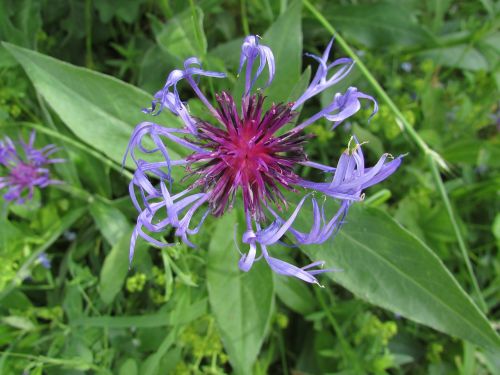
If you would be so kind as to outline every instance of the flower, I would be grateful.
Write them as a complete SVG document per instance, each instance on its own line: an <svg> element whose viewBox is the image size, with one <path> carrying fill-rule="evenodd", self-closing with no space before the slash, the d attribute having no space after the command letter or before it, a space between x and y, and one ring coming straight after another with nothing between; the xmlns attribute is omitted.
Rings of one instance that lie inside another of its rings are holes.
<svg viewBox="0 0 500 375"><path fill-rule="evenodd" d="M156 238L154 234L163 233L169 228L174 230L173 234L189 246L195 246L190 237L198 233L208 215L220 216L237 204L236 194L240 192L247 225L240 241L248 246L248 252L240 252L239 268L247 273L256 261L263 258L274 272L318 284L316 275L332 269L323 269L324 261L318 261L301 268L272 256L269 247L277 243L283 244L284 236L293 241L292 246L323 243L338 231L351 204L363 198L363 190L385 179L399 167L402 157L394 158L385 153L373 167L366 167L360 143L354 137L334 168L310 161L303 148L310 136L303 132L305 128L321 118L331 122L331 130L361 109L361 99L374 103L373 116L378 108L375 99L352 86L343 93L336 93L330 103L308 119L296 124L297 109L310 99L342 80L352 69L353 61L345 57L328 63L332 40L322 56L309 55L320 64L306 91L294 102L265 105L266 99L261 90L253 91L257 79L267 68L268 76L266 86L272 83L275 73L275 60L270 48L261 44L257 36L247 36L242 45L239 71L245 71L245 88L240 107L230 93L223 91L215 95L217 106L213 106L199 88L198 82L201 77L225 78L225 73L203 70L200 61L195 58L187 59L182 70L175 70L171 72L164 87L155 94L151 109L144 111L155 115L166 109L182 120L185 128L168 128L152 122L144 122L137 125L131 137L124 159L130 154L136 166L133 179L129 186L131 198L139 213L130 246L129 259L131 263L138 236L159 247L172 245ZM185 79L213 119L209 121L192 116L180 97L176 84ZM311 226L309 232L297 228L296 221L308 200L312 206ZM310 167L325 175L326 181L310 181L297 174L297 166ZM329 216L318 202L315 192L339 202L337 211ZM174 167L182 167L187 172L182 181L191 181L183 191L171 176ZM190 154L184 158L173 158L169 144L183 146ZM287 191L304 195L292 211L285 195ZM161 161L144 160L138 154L160 154Z"/></svg>
<svg viewBox="0 0 500 375"><path fill-rule="evenodd" d="M46 269L50 269L51 267L51 261L45 252L43 252L39 254L37 258L39 264L40 264Z"/></svg>
<svg viewBox="0 0 500 375"><path fill-rule="evenodd" d="M44 188L51 184L61 183L55 180L50 179L50 173L47 167L51 164L63 162L63 159L50 159L49 156L59 150L53 145L48 145L40 149L34 148L36 134L34 130L30 136L27 144L21 139L17 145L8 137L0 141L0 181L0 190L7 189L3 197L6 201L14 201L19 204L21 204L28 200L32 199L35 187Z"/></svg>

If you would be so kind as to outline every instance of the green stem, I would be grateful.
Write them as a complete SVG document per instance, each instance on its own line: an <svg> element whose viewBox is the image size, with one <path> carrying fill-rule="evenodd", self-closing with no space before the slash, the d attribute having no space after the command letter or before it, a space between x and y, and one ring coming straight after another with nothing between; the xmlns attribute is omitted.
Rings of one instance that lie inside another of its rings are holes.
<svg viewBox="0 0 500 375"><path fill-rule="evenodd" d="M193 25L193 28L195 32L195 35L196 41L198 45L198 50L203 53L202 59L204 56L205 58L206 52L203 47L202 37L200 34L199 26L200 24L198 17L198 13L195 5L193 0L190 0L190 7Z"/></svg>
<svg viewBox="0 0 500 375"><path fill-rule="evenodd" d="M302 0L305 6L319 22L326 29L333 34L337 42L341 47L356 63L359 69L372 86L378 95L388 106L394 114L398 123L419 149L426 157L433 174L434 181L444 203L447 213L450 218L464 261L476 295L482 310L486 312L486 305L483 298L468 255L468 251L455 217L441 177L438 171L438 165L445 169L448 169L444 160L438 153L431 149L419 135L368 69L344 39L339 34L326 18L307 0Z"/></svg>
<svg viewBox="0 0 500 375"><path fill-rule="evenodd" d="M92 48L92 0L85 0L85 27L86 37L85 41L86 49L86 64L87 68L92 69L94 65L93 61Z"/></svg>
<svg viewBox="0 0 500 375"><path fill-rule="evenodd" d="M456 235L459 246L461 252L475 292L476 292L479 304L482 310L485 312L487 311L487 306L480 290L470 259L468 255L468 251L457 221L452 208L451 203L447 194L436 163L430 161L429 163L431 168L432 174L440 195L450 219L453 228Z"/></svg>
<svg viewBox="0 0 500 375"><path fill-rule="evenodd" d="M40 95L38 91L36 93L37 100L42 111L42 114L45 120L50 127L51 128L56 131L58 130L48 109L45 103L44 98Z"/></svg>
<svg viewBox="0 0 500 375"><path fill-rule="evenodd" d="M185 273L181 269L172 259L165 251L164 253L166 258L169 263L170 266L179 279L187 285L193 287L197 287L198 285L192 281L191 276ZM185 266L185 262L182 258L181 260L184 264Z"/></svg>
<svg viewBox="0 0 500 375"><path fill-rule="evenodd" d="M365 205L373 207L377 207L379 206L391 198L392 195L390 190L386 189L383 189L379 191L372 195L363 202Z"/></svg>
<svg viewBox="0 0 500 375"><path fill-rule="evenodd" d="M210 318L208 325L207 332L205 337L202 343L200 352L197 356L194 364L193 367L198 370L202 360L203 360L205 351L207 349L208 341L212 333L213 329L214 321Z"/></svg>
<svg viewBox="0 0 500 375"><path fill-rule="evenodd" d="M360 374L365 373L360 365L360 360L346 339L338 323L331 312L324 300L322 292L319 288L315 288L315 293L320 304L337 337L348 362L352 363L355 368L355 373Z"/></svg>
<svg viewBox="0 0 500 375"><path fill-rule="evenodd" d="M246 4L246 0L241 0L240 6L241 4L241 10L242 24L243 30L245 35L250 35L249 25L247 15Z"/></svg>
<svg viewBox="0 0 500 375"><path fill-rule="evenodd" d="M37 124L27 123L20 123L21 126L27 126L52 137L57 138L92 156L111 168L127 177L130 181L133 177L133 174L123 168L110 160L100 153L90 148L89 146L74 140L53 130L47 128Z"/></svg>
<svg viewBox="0 0 500 375"><path fill-rule="evenodd" d="M16 286L21 284L25 278L25 277L29 275L29 271L31 267L35 262L40 254L48 249L63 233L66 230L87 211L83 208L79 208L74 210L68 214L65 215L61 220L62 225L56 225L54 229L50 229L46 231L41 245L36 248L24 263L18 270L7 286L0 292L0 301L2 301Z"/></svg>
<svg viewBox="0 0 500 375"><path fill-rule="evenodd" d="M49 357L41 355L33 355L22 353L18 353L2 351L0 354L7 356L26 359L52 365L68 367L73 368L80 368L83 366L87 367L90 369L101 372L108 373L105 369L99 367L89 362L85 361L81 359L64 359Z"/></svg>
<svg viewBox="0 0 500 375"><path fill-rule="evenodd" d="M173 279L172 270L170 264L170 259L166 253L166 249L162 248L161 250L161 254L164 266L165 284L165 290L164 299L165 301L169 301L173 291Z"/></svg>
<svg viewBox="0 0 500 375"><path fill-rule="evenodd" d="M88 203L90 203L94 201L94 196L89 193L85 190L79 188L75 186L62 183L64 184L57 185L53 185L53 188L55 188L65 192L76 198L80 199Z"/></svg>
<svg viewBox="0 0 500 375"><path fill-rule="evenodd" d="M42 115L45 120L47 125L54 133L59 134L59 130L55 123L45 102L45 100L37 90L36 93L36 97L42 112ZM77 185L81 184L79 178L74 169L68 168L66 171L70 173L64 173L66 179L73 184ZM63 158L69 158L69 152L67 151L66 142L63 141L60 146L62 146ZM55 169L61 171L65 166L60 166Z"/></svg>
<svg viewBox="0 0 500 375"><path fill-rule="evenodd" d="M278 338L280 353L281 365L283 373L283 375L288 375L288 366L286 356L286 351L283 336L283 332L281 331L279 332L278 333Z"/></svg>
<svg viewBox="0 0 500 375"><path fill-rule="evenodd" d="M22 101L16 98L15 100L15 104L25 113L30 117L32 121L39 122L40 122L40 120Z"/></svg>
<svg viewBox="0 0 500 375"><path fill-rule="evenodd" d="M278 14L282 15L286 10L288 6L287 1L288 0L281 0L280 3L280 13Z"/></svg>
<svg viewBox="0 0 500 375"><path fill-rule="evenodd" d="M170 18L171 18L175 15L174 14L171 8L168 0L162 0L158 2L158 4L164 15L167 19Z"/></svg>
<svg viewBox="0 0 500 375"><path fill-rule="evenodd" d="M412 140L414 141L418 148L426 154L431 151L430 147L426 144L406 119L399 109L391 99L365 65L348 44L316 8L307 0L303 0L305 5L308 9L327 30L332 33L336 41L349 56L355 61L356 65L378 94L386 103L392 111Z"/></svg>

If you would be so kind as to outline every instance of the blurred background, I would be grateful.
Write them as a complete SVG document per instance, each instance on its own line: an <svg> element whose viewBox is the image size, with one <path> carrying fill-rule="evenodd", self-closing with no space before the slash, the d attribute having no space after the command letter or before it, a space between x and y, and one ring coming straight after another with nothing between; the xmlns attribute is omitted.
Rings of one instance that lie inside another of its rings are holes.
<svg viewBox="0 0 500 375"><path fill-rule="evenodd" d="M368 191L366 200L361 206L384 211L434 252L498 330L500 315L500 261L497 249L500 243L500 151L498 134L500 129L500 2L435 0L375 1L362 0L293 2L289 0L207 0L203 1L133 0L0 0L0 40L116 79L82 70L72 71L64 64L5 44L0 49L0 134L26 138L32 129L38 129L37 144L54 143L64 149L57 155L69 161L54 168L55 176L69 184L46 189L25 205L3 205L0 226L0 374L219 374L236 373L277 374L499 374L500 357L469 342L438 331L383 308L365 301L370 300L324 277L324 289L266 274L255 284L241 284L242 299L249 297L247 285L261 291L274 282L274 293L261 292L268 309L254 311L263 323L240 344L235 344L220 325L221 313L214 309L213 284L207 284L207 250L214 239L214 222L199 236L200 249L195 252L180 244L162 251L140 244L133 269L127 270L128 243L136 215L128 194L128 177L118 166L125 150L94 130L125 122L124 140L142 118L141 108L148 107L153 94L162 87L170 70L181 67L185 57L199 56L207 69L228 72L228 82L202 81L202 86L210 95L236 83L241 42L246 35L258 34L279 44L281 61L297 59L295 67L277 70L276 81L282 82L286 100L308 65L315 71L315 62L303 53L321 54L333 35L327 24L335 28L383 88L410 127L445 161L439 173L464 245L459 240L425 154L415 144L391 106L378 94L359 65L341 85L327 91L304 109L304 116L314 113L336 93L352 85L377 98L380 112L368 123L369 107L332 133L323 121L310 127L315 136L306 148L310 159L329 164L338 159L352 133L365 142L366 157L372 166L383 152L406 155L402 169L381 185ZM476 293L461 249L466 249L481 295ZM333 52L336 58L348 55L336 41ZM384 307L404 297L390 294ZM305 255L296 255L296 264L306 264ZM184 90L183 98L193 97L191 90ZM101 109L114 118L99 117ZM138 92L116 80L138 87Z"/></svg>

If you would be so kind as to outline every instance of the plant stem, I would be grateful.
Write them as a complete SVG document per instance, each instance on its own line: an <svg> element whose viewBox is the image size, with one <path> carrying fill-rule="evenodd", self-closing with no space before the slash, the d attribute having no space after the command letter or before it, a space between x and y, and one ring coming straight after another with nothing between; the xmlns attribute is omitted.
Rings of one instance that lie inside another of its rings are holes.
<svg viewBox="0 0 500 375"><path fill-rule="evenodd" d="M447 212L456 235L459 246L461 252L474 289L477 295L479 306L485 313L488 309L481 292L476 278L474 275L472 264L468 255L468 251L459 227L450 202L443 183L436 163L430 161L429 163L431 168L432 174L442 200Z"/></svg>
<svg viewBox="0 0 500 375"><path fill-rule="evenodd" d="M289 375L288 370L288 366L286 358L286 353L283 336L283 332L281 331L279 332L278 333L278 340L280 352L281 365L283 373L283 375Z"/></svg>
<svg viewBox="0 0 500 375"><path fill-rule="evenodd" d="M243 30L245 35L250 35L250 33L247 15L246 4L246 0L241 0L240 6L241 4L241 10L242 24Z"/></svg>
<svg viewBox="0 0 500 375"><path fill-rule="evenodd" d="M443 201L447 213L450 218L466 267L481 309L486 312L487 308L482 295L469 258L466 245L459 228L448 197L441 177L439 173L438 165L445 169L448 169L444 160L438 153L431 149L419 135L375 78L349 45L339 34L331 24L308 0L303 0L303 4L322 25L326 29L333 34L337 42L341 47L356 63L359 69L375 90L378 96L382 98L394 114L398 123L401 127L412 140L427 159L429 165L432 172L434 181L437 189Z"/></svg>
<svg viewBox="0 0 500 375"><path fill-rule="evenodd" d="M314 288L318 300L328 320L332 326L346 357L347 361L352 363L355 368L355 374L363 374L364 372L360 365L360 362L356 354L346 339L338 323L331 312L326 304L322 293L324 292L318 288Z"/></svg>
<svg viewBox="0 0 500 375"><path fill-rule="evenodd" d="M130 181L133 178L133 174L126 170L121 168L120 166L110 160L106 157L100 153L90 148L89 146L74 140L66 136L55 131L42 126L37 124L27 123L20 123L20 125L27 126L35 129L40 132L48 135L52 137L57 138L67 143L92 156L111 168L127 177Z"/></svg>
<svg viewBox="0 0 500 375"><path fill-rule="evenodd" d="M401 123L404 129L420 150L426 153L430 152L431 150L427 144L422 139L407 120L395 104L381 86L362 61L348 44L333 27L313 5L308 0L304 0L304 4L308 9L327 30L332 33L336 41L349 56L355 61L356 65L375 90L379 96L384 100L396 117Z"/></svg>
<svg viewBox="0 0 500 375"><path fill-rule="evenodd" d="M55 225L55 229L49 230L44 234L42 244L33 251L29 257L17 271L15 276L11 279L9 283L0 293L0 301L8 295L16 286L21 284L25 278L29 273L31 266L37 259L39 255L47 250L63 233L67 229L86 212L86 208L79 208L61 218L62 224L61 226Z"/></svg>
<svg viewBox="0 0 500 375"><path fill-rule="evenodd" d="M85 0L85 31L86 36L85 40L86 52L86 67L90 69L94 67L92 52L92 0Z"/></svg>
<svg viewBox="0 0 500 375"><path fill-rule="evenodd" d="M8 356L26 359L52 365L74 368L80 368L83 366L88 367L88 368L99 372L108 374L108 371L82 359L79 358L75 359L63 359L51 357L40 355L34 355L23 353L19 353L3 351L0 354Z"/></svg>

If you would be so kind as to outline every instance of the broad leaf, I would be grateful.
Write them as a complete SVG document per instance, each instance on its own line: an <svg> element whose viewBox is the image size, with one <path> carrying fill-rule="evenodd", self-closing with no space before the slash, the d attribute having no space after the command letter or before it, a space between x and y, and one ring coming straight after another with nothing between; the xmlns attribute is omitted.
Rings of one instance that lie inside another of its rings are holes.
<svg viewBox="0 0 500 375"><path fill-rule="evenodd" d="M331 278L361 298L420 323L424 324L451 335L459 337L481 346L491 348L500 345L500 340L485 317L436 255L426 245L400 226L385 213L376 209L353 206L348 215L345 224L334 240L328 241L322 245L303 247L304 251L314 260L326 260L326 267L339 267L344 272L328 273Z"/></svg>
<svg viewBox="0 0 500 375"><path fill-rule="evenodd" d="M274 302L274 296L273 277L269 268L264 262L257 262L249 272L245 273L239 270L238 265L239 256L233 239L232 230L236 222L234 210L218 220L210 245L208 258L207 277L210 304L218 326L223 342L231 363L237 374L250 374L252 366L257 357L269 324Z"/></svg>
<svg viewBox="0 0 500 375"><path fill-rule="evenodd" d="M265 89L264 93L268 99L267 100L268 105L272 102L283 102L290 98L291 91L292 91L301 78L302 46L301 13L301 1L294 1L280 17L271 26L263 35L261 43L271 48L275 59L275 76L270 86ZM227 48L216 50L214 54L231 53L239 59L241 48L241 43L238 47L236 40L227 44ZM236 98L240 97L244 90L245 80L245 73L243 70L234 90L234 94ZM254 85L254 90L265 87L268 80L268 68L266 68ZM259 65L258 59L254 64L254 73ZM223 60L227 61L228 57Z"/></svg>
<svg viewBox="0 0 500 375"><path fill-rule="evenodd" d="M341 33L346 35L369 47L376 48L386 47L390 45L397 47L424 44L430 40L429 36L425 30L418 24L408 9L401 4L380 2L382 3L351 5L342 6L336 5L329 6L323 11L327 18L331 20Z"/></svg>
<svg viewBox="0 0 500 375"><path fill-rule="evenodd" d="M80 317L71 321L72 326L98 327L110 329L129 329L130 327L143 328L154 328L166 326L180 326L185 325L207 314L208 300L204 298L192 302L182 294L168 306L171 309L165 308L161 308L159 312L153 314L110 316Z"/></svg>
<svg viewBox="0 0 500 375"><path fill-rule="evenodd" d="M484 70L491 70L488 62L481 52L475 48L467 44L462 44L453 46L437 48L425 51L419 54L421 57L433 60L435 64L454 68L471 70L475 71Z"/></svg>
<svg viewBox="0 0 500 375"><path fill-rule="evenodd" d="M182 64L183 60L194 56L199 58L205 55L207 50L207 42L203 28L203 11L198 7L194 7L193 9L189 8L182 13L169 20L165 26L156 36L157 43L163 50L178 60Z"/></svg>
<svg viewBox="0 0 500 375"><path fill-rule="evenodd" d="M119 375L137 375L138 373L138 366L137 361L131 358L127 358L124 363L120 366Z"/></svg>
<svg viewBox="0 0 500 375"><path fill-rule="evenodd" d="M278 102L288 100L291 91L299 80L301 76L302 48L301 7L301 1L294 1L287 9L265 33L263 37L263 43L267 44L272 50L276 61L276 74L274 80L270 86L266 93L273 101Z"/></svg>
<svg viewBox="0 0 500 375"><path fill-rule="evenodd" d="M120 240L116 242L105 259L101 271L99 285L99 294L102 300L107 304L111 303L122 288L128 272L129 261L128 260L128 255L131 231L125 231ZM144 250L143 242L138 244L138 248L141 247L140 251Z"/></svg>
<svg viewBox="0 0 500 375"><path fill-rule="evenodd" d="M0 39L5 40L25 46L32 46L36 44L37 33L41 30L42 25L41 10L41 4L36 1L26 0L9 2L5 1L0 2ZM3 65L3 60L0 65Z"/></svg>
<svg viewBox="0 0 500 375"><path fill-rule="evenodd" d="M121 163L132 131L135 125L143 121L153 121L171 127L179 127L179 120L164 111L160 116L155 117L142 113L141 109L150 106L152 96L131 85L109 76L63 62L48 56L7 43L3 43L4 47L9 50L23 67L32 81L35 87L76 136L105 154L116 162ZM171 157L178 157L173 151ZM173 146L174 151L180 149Z"/></svg>
<svg viewBox="0 0 500 375"><path fill-rule="evenodd" d="M90 212L97 226L109 244L113 246L127 233L128 233L132 226L128 221L124 214L118 209L97 198L89 206Z"/></svg>
<svg viewBox="0 0 500 375"><path fill-rule="evenodd" d="M301 280L295 278L276 275L275 280L276 294L283 304L292 310L303 315L307 315L315 311L317 307L317 303L308 285ZM279 258L283 260L283 257Z"/></svg>
<svg viewBox="0 0 500 375"><path fill-rule="evenodd" d="M160 363L163 356L167 353L171 346L175 344L178 333L177 329L172 329L161 344L157 351L149 356L146 360L141 367L141 373L147 375L154 375L158 374L159 368Z"/></svg>

